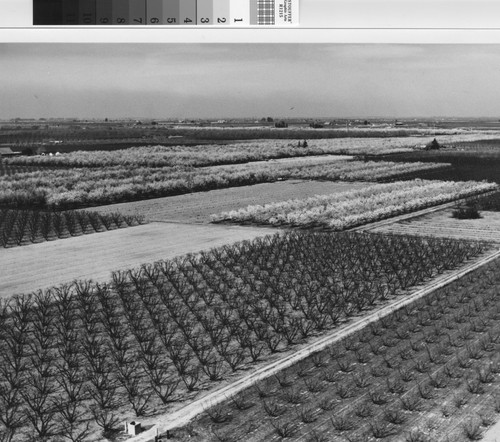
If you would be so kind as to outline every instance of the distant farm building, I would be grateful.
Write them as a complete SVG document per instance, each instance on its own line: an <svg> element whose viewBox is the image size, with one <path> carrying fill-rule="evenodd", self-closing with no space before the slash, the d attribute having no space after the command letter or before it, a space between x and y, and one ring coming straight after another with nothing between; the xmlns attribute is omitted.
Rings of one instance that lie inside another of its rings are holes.
<svg viewBox="0 0 500 442"><path fill-rule="evenodd" d="M318 129L323 128L324 128L324 123L320 122L313 122L309 124L310 128Z"/></svg>
<svg viewBox="0 0 500 442"><path fill-rule="evenodd" d="M20 152L11 151L13 150L9 147L0 147L0 157L6 157L17 156L21 154Z"/></svg>

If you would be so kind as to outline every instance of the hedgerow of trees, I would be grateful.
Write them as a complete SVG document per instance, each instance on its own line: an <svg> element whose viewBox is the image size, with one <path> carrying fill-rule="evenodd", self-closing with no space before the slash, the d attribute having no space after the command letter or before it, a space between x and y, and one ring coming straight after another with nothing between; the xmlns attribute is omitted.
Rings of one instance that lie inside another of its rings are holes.
<svg viewBox="0 0 500 442"><path fill-rule="evenodd" d="M109 213L100 213L93 211L65 211L61 212L13 209L0 209L0 246L5 248L47 241L120 228L138 225L144 222L144 217L139 215L123 215L117 212Z"/></svg>

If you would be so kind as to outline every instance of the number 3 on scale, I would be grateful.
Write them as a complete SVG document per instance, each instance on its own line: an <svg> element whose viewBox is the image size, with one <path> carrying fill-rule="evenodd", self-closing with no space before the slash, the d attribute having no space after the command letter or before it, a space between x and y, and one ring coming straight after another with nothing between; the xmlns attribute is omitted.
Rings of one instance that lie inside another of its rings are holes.
<svg viewBox="0 0 500 442"><path fill-rule="evenodd" d="M200 21L202 24L208 24L210 21L210 19L208 18L201 18Z"/></svg>

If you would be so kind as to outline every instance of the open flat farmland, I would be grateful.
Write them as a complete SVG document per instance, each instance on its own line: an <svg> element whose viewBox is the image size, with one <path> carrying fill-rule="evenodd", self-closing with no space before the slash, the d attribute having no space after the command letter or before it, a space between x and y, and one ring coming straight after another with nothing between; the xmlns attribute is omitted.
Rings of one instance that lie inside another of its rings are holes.
<svg viewBox="0 0 500 442"><path fill-rule="evenodd" d="M284 164L288 165L313 163L317 164L322 162L339 161L351 160L355 157L351 155L313 155L315 156L285 158L271 159L265 161L271 163ZM251 161L245 164L254 165L261 165L264 161Z"/></svg>
<svg viewBox="0 0 500 442"><path fill-rule="evenodd" d="M416 148L422 148L435 137L432 135L426 134L422 136L380 138L350 138L310 140L315 147L332 149L334 145L339 153L356 154L376 154L403 152L409 152ZM435 138L442 144L459 142L463 142L494 139L499 135L481 132L471 133L436 135Z"/></svg>
<svg viewBox="0 0 500 442"><path fill-rule="evenodd" d="M366 159L406 163L414 161L421 162L442 162L449 163L451 167L429 174L433 177L445 180L465 181L470 180L481 181L485 180L500 183L500 141L498 137L494 139L473 142L444 143L439 139L438 141L446 146L444 148L433 150L415 150L407 153L370 156Z"/></svg>
<svg viewBox="0 0 500 442"><path fill-rule="evenodd" d="M343 324L345 320L364 314L386 301L405 298L411 288L447 271L454 269L486 251L486 245L449 240L402 237L390 238L377 234L289 232L213 250L209 252L114 273L111 284L96 284L80 281L67 289L56 287L44 293L13 299L1 309L4 354L0 353L0 365L14 382L13 393L24 399L23 408L34 417L41 416L53 425L67 417L47 413L30 400L34 397L47 403L67 404L69 400L79 413L74 423L80 428L88 422L107 431L134 411L137 417L154 423L165 412L171 413L171 401L189 400L221 381L231 378L241 369L243 374L254 364L269 354L278 353ZM23 435L32 430L33 424L27 422L14 440L24 441ZM37 433L48 435L53 429L35 427ZM10 396L0 389L0 400L8 401ZM74 434L75 427L65 425L64 432ZM69 389L58 391L59 381ZM264 432L271 431L266 417ZM17 416L22 412L19 408L11 411ZM99 435L94 430L91 440Z"/></svg>
<svg viewBox="0 0 500 442"><path fill-rule="evenodd" d="M109 281L111 271L135 267L143 263L164 259L208 249L222 245L263 235L267 230L260 228L247 228L216 226L211 225L203 226L186 225L166 223L153 223L145 225L70 238L63 241L54 241L14 248L0 250L0 267L2 271L2 277L0 281L0 297L6 297L19 293L24 293L66 282L70 282L76 279L90 279L98 281Z"/></svg>
<svg viewBox="0 0 500 442"><path fill-rule="evenodd" d="M498 422L495 424L484 433L484 435L483 439L480 439L484 442L500 442L500 422Z"/></svg>
<svg viewBox="0 0 500 442"><path fill-rule="evenodd" d="M382 320L392 316L395 310L414 310L413 304L419 305L424 298L432 296L432 292L469 273L495 259L497 252L470 264L460 271L446 272L431 282L414 291L408 296L386 305L382 304L373 311L360 317L356 317L321 338L314 338L306 345L295 345L291 350L280 353L279 359L273 360L227 385L223 384L217 389L168 414L159 424L140 436L133 438L133 442L149 442L158 427L160 434L165 433L167 429L177 428L184 425L197 415L203 420L202 412L211 407L220 409L220 404L229 402L237 411L239 405L246 403L252 408L255 403L250 401L239 401L248 394L252 395L252 387L261 401L267 398L259 396L259 390L256 386L257 382L271 384L278 379L290 381L291 377L297 376L298 382L305 382L306 386L314 384L309 379L311 372L309 366L316 366L324 371L328 370L335 371L335 367L328 368L327 357L321 357L321 350L330 349L335 345L342 345L342 342L351 342L350 337L364 331L367 335ZM207 440L218 441L218 436L223 437L223 432L218 432L217 425L213 421L208 424L213 434ZM199 436L196 425L191 423L184 428L192 432L189 438ZM183 431L174 430L171 434L174 439L184 440ZM233 440L227 434L228 440L245 441L234 434ZM250 416L247 429L253 427L253 416ZM231 409L228 415L228 420L232 420L233 414ZM300 413L300 404L296 404L296 412ZM310 441L318 441L311 434ZM239 430L243 430L246 425L241 425ZM272 398L273 394L271 391L268 398ZM339 435L341 441L348 440L343 438ZM487 442L498 442L492 439ZM386 321L382 321L385 329ZM286 373L283 379L281 373ZM289 377L290 372L294 373Z"/></svg>
<svg viewBox="0 0 500 442"><path fill-rule="evenodd" d="M83 168L67 167L0 177L0 205L7 207L49 207L59 209L78 208L177 195L181 194L291 179L307 179L337 181L385 181L403 177L407 178L421 173L451 167L445 163L396 163L384 161L339 161L335 159L328 161L321 159L316 163L306 160L304 164L296 160L290 163L265 162L204 167L160 167L127 165L108 167L87 167Z"/></svg>
<svg viewBox="0 0 500 442"><path fill-rule="evenodd" d="M478 219L456 219L452 217L452 207L420 216L392 223L388 223L373 227L367 226L361 230L385 233L412 235L427 235L439 237L450 237L458 239L464 239L500 242L500 212L481 211L482 218Z"/></svg>
<svg viewBox="0 0 500 442"><path fill-rule="evenodd" d="M253 136L245 136L241 133L236 139L257 139L264 142L274 143L307 138L309 143L318 141L328 143L332 146L343 148L347 146L367 146L371 148L389 147L390 149L410 147L423 144L435 137L441 141L448 142L475 141L498 137L497 131L481 130L446 129L440 128L435 130L412 128L409 136L400 136L406 130L397 128L358 128L348 131L344 129L320 129L302 128L297 131L290 129L271 129L267 127L257 127L252 129ZM241 128L227 128L189 127L194 132L206 132L206 137L214 139L214 133L244 132ZM279 138L265 135L273 132L282 134ZM235 136L226 136L221 139L235 139ZM255 136L259 131L262 136ZM370 137L371 133L379 135Z"/></svg>
<svg viewBox="0 0 500 442"><path fill-rule="evenodd" d="M422 148L435 136L426 132L419 136L398 137L328 138L319 138L320 132L309 130L305 137L283 140L270 139L254 140L221 145L217 144L190 146L145 146L122 150L118 153L105 150L78 151L56 156L24 156L11 158L5 161L10 165L31 166L97 167L118 165L155 166L153 167L180 165L204 166L219 164L228 164L267 159L324 154L373 155L401 152L409 152L416 148ZM441 143L467 142L492 139L495 135L482 132L471 133L449 134L436 136ZM302 138L308 139L307 147L298 146Z"/></svg>
<svg viewBox="0 0 500 442"><path fill-rule="evenodd" d="M371 140L342 140L339 144L355 143L354 149L315 146L323 157L279 159L252 163L223 165L199 167L214 160L206 152L189 168L151 165L147 147L139 162L123 164L119 153L104 164L88 153L91 163L79 169L69 165L55 171L40 171L37 180L19 172L4 179L14 183L4 202L29 204L33 194L53 185L53 207L81 208L65 219L70 239L29 245L0 252L0 441L77 441L126 440L120 429L123 421L140 420L147 431L136 440L152 442L154 431L172 430L174 440L259 442L279 440L373 442L441 442L473 440L500 415L500 304L498 300L499 272L500 215L487 211L482 233L477 223L449 233L450 221L439 217L456 200L487 193L498 186L493 183L409 180L413 173L425 171L421 164L339 159L342 154L391 151L419 151L430 139L422 136L416 145L390 138L370 145ZM84 228L69 229L91 204L123 202L98 208L100 217L112 212L145 218L150 224L89 235ZM383 229L420 221L429 216L429 226L445 231L432 239L424 222L418 231L388 236ZM254 223L254 227L209 224L210 214L226 213L214 221ZM384 219L369 231L340 231ZM391 219L424 208L430 211L406 218ZM260 224L290 228L276 233ZM450 165L426 163L433 171ZM18 244L27 242L19 229ZM101 187L92 187L99 178Z"/></svg>
<svg viewBox="0 0 500 442"><path fill-rule="evenodd" d="M329 157L335 159L348 159L352 157L338 154L338 145L321 143L317 147L314 142L310 147L303 147L295 143L271 140L264 140L260 142L247 142L228 145L201 145L189 147L185 146L147 146L125 149L117 151L98 150L90 151L78 151L52 156L22 156L10 158L6 158L4 164L0 163L0 176L14 172L27 172L31 166L34 170L44 167L98 167L131 166L155 167L190 166L197 167L265 161L270 160L296 160L321 156Z"/></svg>
<svg viewBox="0 0 500 442"><path fill-rule="evenodd" d="M500 362L498 356L499 337L498 318L500 310L496 290L499 262L496 260L436 291L336 344L275 376L255 384L234 399L206 411L183 435L199 435L194 440L207 440L201 429L210 429L213 436L210 440L251 441L278 441L285 436L296 441L413 441L436 442L479 440L485 429L498 419L500 408L499 384Z"/></svg>
<svg viewBox="0 0 500 442"><path fill-rule="evenodd" d="M413 180L374 185L370 187L333 194L302 199L296 199L268 204L250 206L246 208L222 213L212 217L212 222L250 223L277 226L308 227L319 227L336 230L343 230L387 218L475 195L496 189L497 185L492 183L431 181L427 180Z"/></svg>
<svg viewBox="0 0 500 442"><path fill-rule="evenodd" d="M201 192L169 197L95 207L92 210L102 213L111 213L117 211L124 215L133 215L139 213L144 216L147 221L169 221L193 223L208 223L212 214L233 210L255 204L264 204L296 198L306 198L318 195L336 193L354 189L366 188L371 183L355 182L340 182L318 181L288 180L279 182L267 183Z"/></svg>
<svg viewBox="0 0 500 442"><path fill-rule="evenodd" d="M0 247L6 248L77 236L136 225L140 224L142 219L136 216L125 217L117 213L98 213L90 211L43 212L37 211L0 209Z"/></svg>

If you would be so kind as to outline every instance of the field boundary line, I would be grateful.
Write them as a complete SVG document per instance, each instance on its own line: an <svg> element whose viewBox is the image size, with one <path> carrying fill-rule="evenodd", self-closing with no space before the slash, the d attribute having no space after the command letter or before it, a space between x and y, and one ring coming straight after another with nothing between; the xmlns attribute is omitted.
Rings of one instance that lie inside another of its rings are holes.
<svg viewBox="0 0 500 442"><path fill-rule="evenodd" d="M446 275L442 275L422 288L413 293L396 300L341 328L305 346L294 353L258 369L254 372L224 387L214 391L168 415L166 419L136 437L127 440L133 442L148 442L153 440L157 433L162 434L169 430L186 424L207 409L224 401L253 385L255 382L263 380L299 362L314 353L322 350L328 346L345 338L367 326L431 293L436 290L445 286L486 264L500 256L500 249L496 249L486 256L467 265L463 268Z"/></svg>

